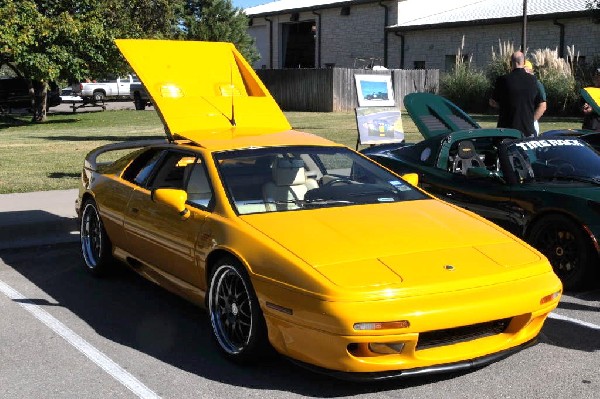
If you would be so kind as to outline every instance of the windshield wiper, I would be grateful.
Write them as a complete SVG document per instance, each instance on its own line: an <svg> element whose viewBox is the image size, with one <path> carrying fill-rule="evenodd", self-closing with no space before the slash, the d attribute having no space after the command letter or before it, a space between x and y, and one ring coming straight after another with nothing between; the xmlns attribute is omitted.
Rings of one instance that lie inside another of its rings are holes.
<svg viewBox="0 0 600 399"><path fill-rule="evenodd" d="M314 199L305 199L303 202L310 205L324 205L341 204L345 204L350 205L356 203L351 201L346 200L324 199L320 198L316 198Z"/></svg>

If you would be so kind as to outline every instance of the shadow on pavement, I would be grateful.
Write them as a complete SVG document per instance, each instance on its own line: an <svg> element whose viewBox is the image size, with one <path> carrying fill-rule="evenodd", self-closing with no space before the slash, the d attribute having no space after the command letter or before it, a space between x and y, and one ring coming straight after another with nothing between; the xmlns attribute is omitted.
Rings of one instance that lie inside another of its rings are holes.
<svg viewBox="0 0 600 399"><path fill-rule="evenodd" d="M76 218L61 216L42 210L18 210L16 211L0 212L0 250L6 249L30 247L38 245L43 245L50 242L57 243L61 243L77 241L79 236L76 233L78 228Z"/></svg>
<svg viewBox="0 0 600 399"><path fill-rule="evenodd" d="M26 303L34 303L42 306L65 307L90 326L100 335L114 342L130 347L187 372L216 381L236 386L289 392L312 397L341 397L424 385L466 374L451 374L380 382L358 383L337 380L305 370L278 356L263 359L259 364L245 367L227 361L219 353L211 338L210 324L206 312L140 277L124 267L108 278L95 278L85 271L77 244L59 244L61 245L34 247L24 251L9 250L0 252L0 257L6 264L29 280L54 299L55 304L36 298L28 298Z"/></svg>

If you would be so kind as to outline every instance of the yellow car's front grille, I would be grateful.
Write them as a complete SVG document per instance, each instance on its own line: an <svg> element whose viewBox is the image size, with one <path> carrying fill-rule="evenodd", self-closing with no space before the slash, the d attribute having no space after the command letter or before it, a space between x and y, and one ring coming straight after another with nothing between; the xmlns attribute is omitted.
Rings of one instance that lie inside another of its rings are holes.
<svg viewBox="0 0 600 399"><path fill-rule="evenodd" d="M450 345L482 338L499 334L505 331L511 320L511 318L453 328L420 333L417 345L415 350L421 350Z"/></svg>

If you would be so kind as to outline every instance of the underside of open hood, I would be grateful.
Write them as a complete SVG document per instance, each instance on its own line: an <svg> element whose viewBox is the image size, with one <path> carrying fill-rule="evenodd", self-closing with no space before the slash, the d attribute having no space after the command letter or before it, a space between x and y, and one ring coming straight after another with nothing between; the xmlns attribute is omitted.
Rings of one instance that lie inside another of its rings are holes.
<svg viewBox="0 0 600 399"><path fill-rule="evenodd" d="M481 129L480 125L461 109L452 102L441 96L430 93L410 93L404 97L404 106L422 135L426 139L445 134L462 130L466 130Z"/></svg>
<svg viewBox="0 0 600 399"><path fill-rule="evenodd" d="M269 92L251 67L231 43L213 42L158 40L118 39L116 44L144 85L164 123L169 140L184 138L198 143L205 139L220 138L246 135L269 134L287 130L291 128L285 116Z"/></svg>
<svg viewBox="0 0 600 399"><path fill-rule="evenodd" d="M600 115L600 88L592 87L581 88L580 92L586 102L592 107L596 114Z"/></svg>

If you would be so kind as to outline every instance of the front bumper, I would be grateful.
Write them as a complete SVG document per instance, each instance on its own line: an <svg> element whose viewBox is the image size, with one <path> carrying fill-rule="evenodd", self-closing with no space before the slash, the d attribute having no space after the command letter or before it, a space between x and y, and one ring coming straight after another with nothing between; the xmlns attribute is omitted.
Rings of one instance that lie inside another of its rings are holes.
<svg viewBox="0 0 600 399"><path fill-rule="evenodd" d="M267 309L264 313L271 343L278 352L301 363L311 364L310 368L327 370L330 375L345 375L347 379L381 379L420 374L453 371L479 366L496 361L534 343L548 315L558 305L559 295L541 304L541 299L559 291L562 285L553 273L546 274L515 282L471 290L370 302L302 302L288 291L284 306L292 311L289 315ZM411 323L409 327L392 329L360 331L352 328L354 322L384 322L405 319Z"/></svg>
<svg viewBox="0 0 600 399"><path fill-rule="evenodd" d="M436 365L411 369L389 371L383 372L345 372L323 368L306 363L291 358L287 358L295 364L311 371L339 379L343 380L359 382L379 381L386 380L447 373L454 373L466 371L484 367L488 365L506 358L522 350L537 344L537 336L536 338L510 349L473 359L447 364Z"/></svg>

